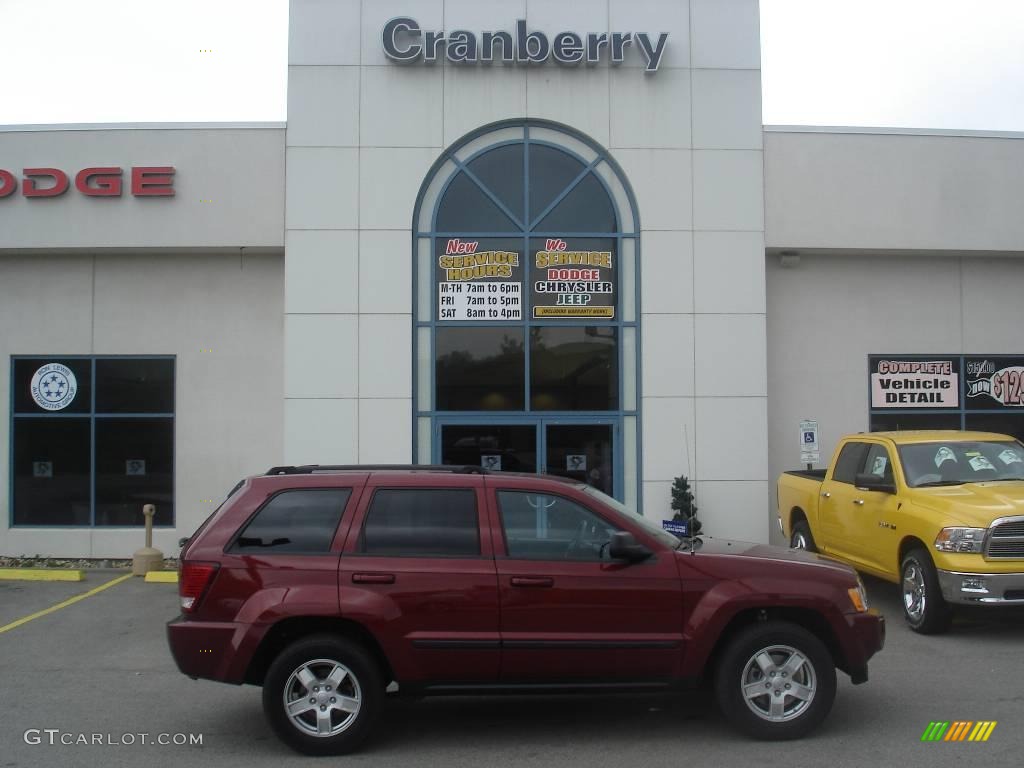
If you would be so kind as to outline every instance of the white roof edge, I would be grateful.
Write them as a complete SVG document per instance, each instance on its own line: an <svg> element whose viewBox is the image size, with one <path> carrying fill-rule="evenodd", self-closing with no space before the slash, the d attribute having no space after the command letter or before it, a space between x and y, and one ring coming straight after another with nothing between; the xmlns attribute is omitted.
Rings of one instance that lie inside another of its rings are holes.
<svg viewBox="0 0 1024 768"><path fill-rule="evenodd" d="M190 130L285 129L286 122L157 122L145 123L85 123L0 125L0 132L43 132L66 131L123 130Z"/></svg>
<svg viewBox="0 0 1024 768"><path fill-rule="evenodd" d="M1024 132L985 130L951 129L939 129L892 127L835 126L782 125L764 125L763 130L767 133L816 133L861 134L928 136L991 138L1024 139Z"/></svg>

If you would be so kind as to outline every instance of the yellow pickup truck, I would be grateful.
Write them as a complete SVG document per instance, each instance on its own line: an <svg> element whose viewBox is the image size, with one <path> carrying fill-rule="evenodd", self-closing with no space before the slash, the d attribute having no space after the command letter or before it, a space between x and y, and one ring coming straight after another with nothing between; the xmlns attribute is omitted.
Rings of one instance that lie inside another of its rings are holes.
<svg viewBox="0 0 1024 768"><path fill-rule="evenodd" d="M842 438L827 470L783 472L778 481L779 525L793 548L817 551L845 562L859 570L901 585L905 620L914 631L927 634L947 630L954 605L1024 605L1024 446L1011 436L992 433L948 431L907 431L857 434Z"/></svg>

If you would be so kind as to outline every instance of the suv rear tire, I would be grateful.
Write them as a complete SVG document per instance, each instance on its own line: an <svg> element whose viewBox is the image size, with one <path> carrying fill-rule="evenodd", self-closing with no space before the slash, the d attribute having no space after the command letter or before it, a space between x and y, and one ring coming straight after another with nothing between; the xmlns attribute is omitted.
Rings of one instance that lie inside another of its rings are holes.
<svg viewBox="0 0 1024 768"><path fill-rule="evenodd" d="M719 706L732 724L749 737L767 740L783 740L800 738L819 725L831 709L836 691L835 665L830 652L816 636L799 625L782 621L770 621L750 626L740 631L726 646L717 669L715 689Z"/></svg>
<svg viewBox="0 0 1024 768"><path fill-rule="evenodd" d="M310 755L335 755L348 753L358 748L369 734L379 714L384 695L384 687L378 666L364 647L348 639L320 634L298 640L284 649L270 664L263 685L263 706L268 722L282 740L297 751Z"/></svg>

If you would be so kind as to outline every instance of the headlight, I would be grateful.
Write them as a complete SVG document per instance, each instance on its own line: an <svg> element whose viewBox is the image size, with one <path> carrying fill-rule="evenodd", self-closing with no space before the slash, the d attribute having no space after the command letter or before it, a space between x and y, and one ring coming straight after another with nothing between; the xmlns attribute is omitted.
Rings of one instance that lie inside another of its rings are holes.
<svg viewBox="0 0 1024 768"><path fill-rule="evenodd" d="M983 551L984 540L987 529L979 528L948 527L941 530L935 540L935 548L939 551L961 553L979 553Z"/></svg>
<svg viewBox="0 0 1024 768"><path fill-rule="evenodd" d="M864 612L868 610L868 602L865 588L862 581L858 578L858 583L856 587L848 589L848 594L855 609L859 612Z"/></svg>

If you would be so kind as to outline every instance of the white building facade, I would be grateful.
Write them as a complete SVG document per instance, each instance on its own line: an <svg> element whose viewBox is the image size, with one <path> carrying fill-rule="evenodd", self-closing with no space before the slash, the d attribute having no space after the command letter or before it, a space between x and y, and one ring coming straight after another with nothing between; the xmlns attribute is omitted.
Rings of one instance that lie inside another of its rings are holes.
<svg viewBox="0 0 1024 768"><path fill-rule="evenodd" d="M569 475L594 485L655 519L668 519L672 478L688 476L709 533L757 541L771 539L775 474L799 463L798 422L818 420L825 453L843 432L901 423L903 411L872 407L868 372L879 356L945 356L964 387L977 354L1011 368L1020 317L1012 302L1024 240L1017 209L1024 187L1010 172L1024 145L1015 137L913 136L763 129L757 0L607 0L475 2L468 0L291 0L287 125L42 126L0 129L0 356L11 362L0 395L0 555L124 557L137 546L142 503L158 505L157 545L168 551L200 524L239 477L282 464L453 463ZM970 413L963 396L954 409L905 410L911 421L1004 417L1008 403Z"/></svg>

